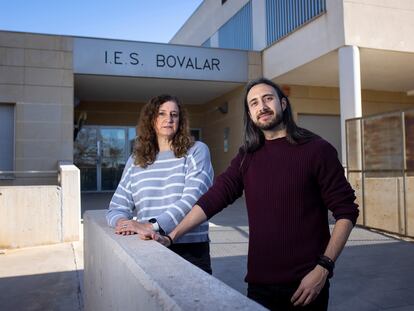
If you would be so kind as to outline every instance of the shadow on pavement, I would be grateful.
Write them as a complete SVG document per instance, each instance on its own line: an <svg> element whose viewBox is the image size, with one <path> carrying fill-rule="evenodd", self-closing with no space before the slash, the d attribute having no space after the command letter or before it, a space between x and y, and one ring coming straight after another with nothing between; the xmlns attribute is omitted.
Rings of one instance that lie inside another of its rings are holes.
<svg viewBox="0 0 414 311"><path fill-rule="evenodd" d="M82 302L81 289L79 285L78 274L83 274L83 271L75 271L59 272L31 275L8 277L0 278L0 310L14 310L23 311L28 310L32 311L55 310L83 310Z"/></svg>
<svg viewBox="0 0 414 311"><path fill-rule="evenodd" d="M396 241L389 243L380 243L367 245L353 246L346 247L338 260L334 278L332 279L331 286L330 310L340 311L344 310L414 310L414 243Z"/></svg>

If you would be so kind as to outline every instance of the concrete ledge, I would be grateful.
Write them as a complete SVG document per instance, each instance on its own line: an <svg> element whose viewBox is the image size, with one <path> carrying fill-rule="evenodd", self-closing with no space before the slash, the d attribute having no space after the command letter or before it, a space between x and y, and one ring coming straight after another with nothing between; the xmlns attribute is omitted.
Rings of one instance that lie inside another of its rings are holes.
<svg viewBox="0 0 414 311"><path fill-rule="evenodd" d="M265 310L265 309L215 278L192 265L163 246L153 241L140 241L137 236L118 236L113 233L113 229L108 227L104 216L105 210L84 212L84 295L85 310L228 310Z"/></svg>

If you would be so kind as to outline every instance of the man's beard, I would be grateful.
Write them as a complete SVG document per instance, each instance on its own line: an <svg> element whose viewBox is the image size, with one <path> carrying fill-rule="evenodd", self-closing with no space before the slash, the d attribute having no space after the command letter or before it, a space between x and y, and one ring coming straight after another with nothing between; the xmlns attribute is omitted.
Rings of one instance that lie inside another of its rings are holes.
<svg viewBox="0 0 414 311"><path fill-rule="evenodd" d="M257 120L253 122L259 129L264 131L278 129L276 128L281 127L283 121L282 116L283 115L277 114L275 117L274 113L272 119L266 122L260 122L260 120Z"/></svg>

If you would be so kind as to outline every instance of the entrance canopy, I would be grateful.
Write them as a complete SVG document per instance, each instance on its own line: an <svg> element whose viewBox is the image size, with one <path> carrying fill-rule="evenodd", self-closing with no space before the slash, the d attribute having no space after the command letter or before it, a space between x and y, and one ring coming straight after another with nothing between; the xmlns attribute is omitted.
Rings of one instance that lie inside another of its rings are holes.
<svg viewBox="0 0 414 311"><path fill-rule="evenodd" d="M186 104L203 104L229 92L239 86L244 85L244 83L236 82L223 82L211 81L189 80L149 78L122 77L116 76L80 75L75 75L75 95L78 99L88 101L123 101L146 102L152 97L164 93L171 94L177 96Z"/></svg>
<svg viewBox="0 0 414 311"><path fill-rule="evenodd" d="M375 49L363 48L359 48L360 52L361 82L361 89L396 92L406 92L412 90L414 86L413 82L414 76L414 53L408 53ZM333 51L318 58L310 62L278 76L275 81L282 84L307 85L316 86L335 87L339 87L339 68L338 51ZM263 68L267 68L265 63Z"/></svg>
<svg viewBox="0 0 414 311"><path fill-rule="evenodd" d="M205 103L217 97L225 94L237 87L246 83L248 79L248 56L247 51L221 49L165 44L101 39L74 38L74 56L75 96L82 100L125 101L146 101L152 96L162 93L169 93L179 96L185 103L198 104Z"/></svg>

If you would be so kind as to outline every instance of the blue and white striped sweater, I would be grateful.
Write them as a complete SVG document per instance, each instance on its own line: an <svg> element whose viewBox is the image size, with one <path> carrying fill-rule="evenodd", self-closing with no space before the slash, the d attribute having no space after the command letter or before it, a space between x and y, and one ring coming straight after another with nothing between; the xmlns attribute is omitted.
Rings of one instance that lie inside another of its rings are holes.
<svg viewBox="0 0 414 311"><path fill-rule="evenodd" d="M205 193L213 183L213 172L208 147L203 143L197 141L184 157L177 159L172 151L159 152L153 164L145 168L134 165L134 157L130 157L125 167L121 180L111 201L106 215L109 226L114 227L118 219L125 218L132 219L136 210L137 221L146 221L155 217L161 228L167 233L172 231L191 209L201 195ZM180 238L175 242L182 243L203 242L208 241L208 222L205 222Z"/></svg>

